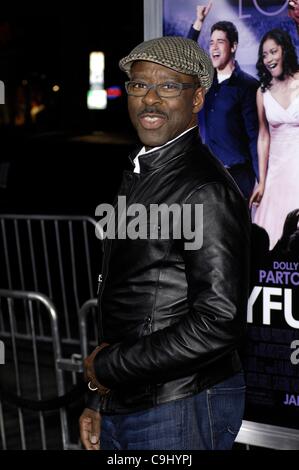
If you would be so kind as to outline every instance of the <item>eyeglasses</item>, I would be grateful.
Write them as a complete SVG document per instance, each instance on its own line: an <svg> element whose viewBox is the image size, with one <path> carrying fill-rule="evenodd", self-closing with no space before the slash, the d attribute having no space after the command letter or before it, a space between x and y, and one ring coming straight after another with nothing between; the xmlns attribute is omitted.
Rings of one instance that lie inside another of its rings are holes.
<svg viewBox="0 0 299 470"><path fill-rule="evenodd" d="M142 82L134 81L125 81L125 87L128 95L139 97L147 96L146 95L150 89L154 89L160 98L172 98L180 96L183 89L194 88L198 88L200 85L200 83L185 83L167 82L154 85L150 85L146 83Z"/></svg>

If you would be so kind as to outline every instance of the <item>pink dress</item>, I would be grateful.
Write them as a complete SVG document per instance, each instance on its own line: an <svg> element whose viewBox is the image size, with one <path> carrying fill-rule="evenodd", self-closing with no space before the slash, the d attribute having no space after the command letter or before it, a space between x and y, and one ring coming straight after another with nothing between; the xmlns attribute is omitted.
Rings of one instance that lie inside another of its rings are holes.
<svg viewBox="0 0 299 470"><path fill-rule="evenodd" d="M253 222L266 229L270 238L270 249L272 249L282 234L283 227L287 214L293 210L299 208L299 96L297 95L287 109L283 108L272 95L268 89L263 95L265 112L269 123L270 137L270 148L264 196L253 217Z"/></svg>

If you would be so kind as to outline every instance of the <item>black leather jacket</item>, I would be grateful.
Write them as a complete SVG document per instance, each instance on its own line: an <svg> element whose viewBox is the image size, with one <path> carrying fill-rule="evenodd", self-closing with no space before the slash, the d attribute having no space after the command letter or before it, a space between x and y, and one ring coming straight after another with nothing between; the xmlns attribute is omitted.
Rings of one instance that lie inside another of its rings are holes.
<svg viewBox="0 0 299 470"><path fill-rule="evenodd" d="M127 207L134 203L144 204L148 209L150 204L191 204L193 229L203 229L203 246L195 250L185 250L184 240L173 239L171 232L169 239L128 239L104 240L103 279L99 297L100 315L99 325L100 341L108 342L110 346L100 351L95 360L95 370L99 382L111 388L111 392L101 403L101 412L118 413L135 411L195 394L238 372L242 368L236 348L245 327L248 285L249 243L249 218L246 203L237 187L225 169L201 142L197 128L190 131L172 143L139 158L141 174L125 171L119 194L127 196ZM203 204L203 228L195 218L194 204ZM90 392L86 406L95 409L99 406L98 394Z"/></svg>

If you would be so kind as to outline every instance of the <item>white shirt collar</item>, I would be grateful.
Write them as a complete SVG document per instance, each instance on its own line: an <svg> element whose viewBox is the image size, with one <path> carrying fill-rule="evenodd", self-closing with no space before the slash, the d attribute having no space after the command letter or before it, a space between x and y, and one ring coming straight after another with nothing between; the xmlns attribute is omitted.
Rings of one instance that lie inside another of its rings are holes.
<svg viewBox="0 0 299 470"><path fill-rule="evenodd" d="M218 83L221 83L226 80L230 78L233 72L231 72L227 74L222 74L218 73L217 75Z"/></svg>
<svg viewBox="0 0 299 470"><path fill-rule="evenodd" d="M193 126L192 128L188 129L175 138L161 146L156 147L149 149L151 150L146 151L144 145L142 148L136 156L133 162L135 166L134 171L134 173L140 173L140 171L139 156L140 156L144 154L148 154L158 149L162 148L178 139L188 132L198 126Z"/></svg>

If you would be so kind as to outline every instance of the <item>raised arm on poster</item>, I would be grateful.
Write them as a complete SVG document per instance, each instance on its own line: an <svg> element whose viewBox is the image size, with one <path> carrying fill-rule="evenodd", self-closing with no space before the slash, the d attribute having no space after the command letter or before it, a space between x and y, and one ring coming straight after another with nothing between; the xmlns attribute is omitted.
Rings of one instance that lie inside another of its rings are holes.
<svg viewBox="0 0 299 470"><path fill-rule="evenodd" d="M294 21L295 22L298 35L299 35L299 0L292 0L288 2L288 13L289 15Z"/></svg>
<svg viewBox="0 0 299 470"><path fill-rule="evenodd" d="M193 28L198 31L200 32L202 27L202 25L210 10L212 6L212 2L211 1L205 6L201 5L197 5L196 10L197 14L196 19L193 25Z"/></svg>

